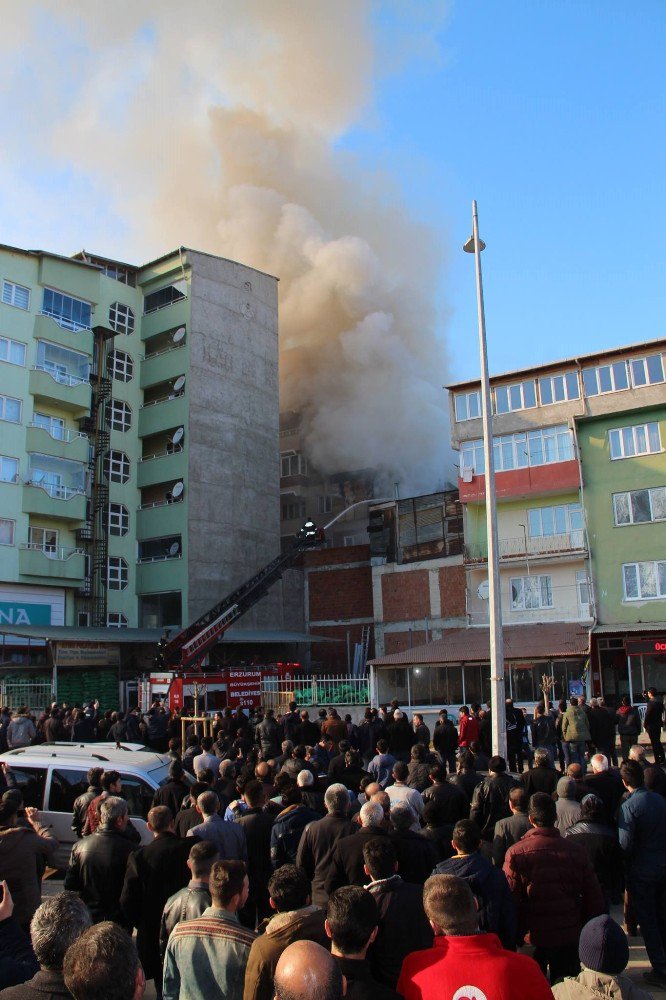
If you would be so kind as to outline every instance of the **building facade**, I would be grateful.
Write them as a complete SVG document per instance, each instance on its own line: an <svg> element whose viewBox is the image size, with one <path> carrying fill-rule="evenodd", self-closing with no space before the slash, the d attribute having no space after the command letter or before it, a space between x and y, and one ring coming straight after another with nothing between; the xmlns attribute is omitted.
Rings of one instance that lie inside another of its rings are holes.
<svg viewBox="0 0 666 1000"><path fill-rule="evenodd" d="M278 348L276 279L235 262L182 248L142 266L132 266L82 252L71 259L46 252L0 247L0 622L4 625L108 626L153 628L185 624L275 556L279 529L278 468ZM248 625L280 624L280 601L277 593L249 613Z"/></svg>

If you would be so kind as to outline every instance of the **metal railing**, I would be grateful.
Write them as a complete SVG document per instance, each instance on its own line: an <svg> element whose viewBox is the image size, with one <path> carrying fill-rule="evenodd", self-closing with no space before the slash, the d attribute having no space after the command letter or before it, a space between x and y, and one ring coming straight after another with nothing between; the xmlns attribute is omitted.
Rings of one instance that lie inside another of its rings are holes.
<svg viewBox="0 0 666 1000"><path fill-rule="evenodd" d="M60 314L53 311L42 309L39 314L53 319L61 328L69 330L73 332L79 332L83 330L90 330L91 327L84 324L80 324L68 319Z"/></svg>
<svg viewBox="0 0 666 1000"><path fill-rule="evenodd" d="M266 707L277 707L287 705L291 701L296 701L299 706L369 705L369 681L367 677L354 678L347 675L330 675L318 677L296 678L292 680L285 680L275 677L263 677L262 682L262 704Z"/></svg>
<svg viewBox="0 0 666 1000"><path fill-rule="evenodd" d="M171 445L166 449L164 451L141 457L138 462L146 462L150 460L163 457L182 452L183 450L183 446L179 444L175 445Z"/></svg>
<svg viewBox="0 0 666 1000"><path fill-rule="evenodd" d="M55 434L47 428L36 422L32 421L28 426L42 430L50 436L54 440L65 443L69 443L78 439L84 439L88 440L88 435L82 432L63 429L60 433Z"/></svg>
<svg viewBox="0 0 666 1000"><path fill-rule="evenodd" d="M173 351L181 349L185 346L185 340L178 343L172 344L165 348L149 353L145 353L142 360L146 361Z"/></svg>
<svg viewBox="0 0 666 1000"><path fill-rule="evenodd" d="M75 555L84 554L84 549L80 547L62 547L41 543L29 543L20 544L20 549L35 551L40 551L49 559L65 561Z"/></svg>
<svg viewBox="0 0 666 1000"><path fill-rule="evenodd" d="M51 679L17 680L7 679L0 681L0 702L14 711L23 706L32 711L40 711L46 709L55 698Z"/></svg>
<svg viewBox="0 0 666 1000"><path fill-rule="evenodd" d="M32 370L42 371L48 374L59 384L70 386L85 384L89 381L87 377L76 376L70 373L60 371L54 366L46 364L36 364Z"/></svg>
<svg viewBox="0 0 666 1000"><path fill-rule="evenodd" d="M156 306L144 311L142 315L146 316L166 308L178 302L186 301L188 297L187 295L182 295L179 297L171 300L160 305Z"/></svg>
<svg viewBox="0 0 666 1000"><path fill-rule="evenodd" d="M177 554L172 555L167 553L162 555L156 556L139 557L137 560L137 564L144 564L157 562L171 560L178 560L182 559L182 552L179 551Z"/></svg>
<svg viewBox="0 0 666 1000"><path fill-rule="evenodd" d="M142 409L157 405L161 403L179 398L185 395L184 390L172 393L154 400L148 402L144 402L138 409Z"/></svg>
<svg viewBox="0 0 666 1000"><path fill-rule="evenodd" d="M74 488L56 484L49 484L34 480L27 480L25 485L41 488L52 498L62 500L68 500L73 497L79 495L85 495L85 488Z"/></svg>
<svg viewBox="0 0 666 1000"><path fill-rule="evenodd" d="M499 543L499 556L503 559L550 556L582 551L587 551L586 533L582 528L567 533L545 536L509 538L500 538ZM464 545L464 556L465 562L486 562L488 557L486 547L478 544L471 545Z"/></svg>
<svg viewBox="0 0 666 1000"><path fill-rule="evenodd" d="M138 506L137 510L145 510L183 502L184 496L178 498L168 499L143 504Z"/></svg>

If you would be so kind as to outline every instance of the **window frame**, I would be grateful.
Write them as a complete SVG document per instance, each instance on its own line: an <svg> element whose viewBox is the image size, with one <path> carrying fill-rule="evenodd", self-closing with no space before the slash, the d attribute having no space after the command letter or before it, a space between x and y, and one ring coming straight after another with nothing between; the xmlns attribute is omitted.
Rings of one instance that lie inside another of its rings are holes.
<svg viewBox="0 0 666 1000"><path fill-rule="evenodd" d="M537 387L535 378L528 378L517 382L504 384L493 387L493 395L494 413L497 415L503 415L508 413L517 412L528 409L536 408L538 404ZM506 395L507 409L499 409L498 400L497 395L498 391L506 391ZM531 385L534 398L534 402L530 403L525 403L525 386ZM513 390L518 390L520 397L520 405L513 405L511 396Z"/></svg>
<svg viewBox="0 0 666 1000"><path fill-rule="evenodd" d="M553 609L555 607L553 597L552 575L546 574L534 574L520 577L510 577L509 582L511 605L511 611L529 611ZM531 582L538 581L538 590L539 604L528 607L525 601L525 581ZM517 603L514 597L514 584L519 582L521 586L522 604ZM548 581L546 585L551 603L543 603L544 581Z"/></svg>
<svg viewBox="0 0 666 1000"><path fill-rule="evenodd" d="M116 348L107 355L106 366L107 376L118 381L126 384L132 380L134 376L134 360L129 353Z"/></svg>
<svg viewBox="0 0 666 1000"><path fill-rule="evenodd" d="M584 527L582 505L580 500L563 504L551 504L540 507L532 507L527 509L527 526L529 538L549 538L563 535L571 535L577 531L583 531ZM553 512L552 517L553 527L556 527L557 518L556 511L564 509L566 525L563 532L556 531L548 532L543 531L543 512L548 511ZM533 534L532 529L532 514L538 514L542 531L538 534ZM582 521L580 527L573 527L572 522L572 513L578 513Z"/></svg>
<svg viewBox="0 0 666 1000"><path fill-rule="evenodd" d="M480 418L482 415L482 407L480 390L473 390L466 392L454 393L454 413L456 422L462 422L467 420ZM476 401L478 413L474 414L470 414L470 401L473 397ZM459 402L464 401L464 411L465 415L459 415Z"/></svg>
<svg viewBox="0 0 666 1000"><path fill-rule="evenodd" d="M666 520L666 513L661 517L654 517L654 503L653 494L663 490L666 501L666 486L658 486L656 487L645 487L637 490L621 491L611 494L611 499L613 510L613 519L615 527L625 527L646 524L659 523ZM633 503L632 496L641 493L647 493L650 512L650 518L645 520L635 520L634 515ZM618 521L618 498L627 497L627 507L629 514L629 521Z"/></svg>
<svg viewBox="0 0 666 1000"><path fill-rule="evenodd" d="M583 389L583 393L585 397L591 397L599 395L606 395L614 392L625 391L631 387L631 382L628 363L626 359L619 360L591 366L582 369L581 374ZM601 380L600 371L608 369L610 374L611 388L605 389L601 387ZM586 373L594 372L596 391L589 392L585 380ZM624 368L626 381L626 385L617 387L616 368Z"/></svg>
<svg viewBox="0 0 666 1000"><path fill-rule="evenodd" d="M107 590L112 591L122 591L126 590L129 584L129 564L122 556L108 556L105 577L105 585Z"/></svg>
<svg viewBox="0 0 666 1000"><path fill-rule="evenodd" d="M131 461L126 453L117 449L109 449L106 453L104 460L104 469L106 477L108 481L123 485L130 481L131 475Z"/></svg>
<svg viewBox="0 0 666 1000"><path fill-rule="evenodd" d="M0 483L16 484L19 480L20 470L20 464L19 459L11 456L0 455ZM8 462L15 463L16 467L16 471L10 479L3 478L3 462Z"/></svg>
<svg viewBox="0 0 666 1000"><path fill-rule="evenodd" d="M632 388L641 388L653 385L663 384L666 380L665 376L663 355L659 352L652 354L647 354L640 357L629 359L628 366ZM661 378L654 380L650 379L649 366L649 361L655 358L659 360L661 371ZM635 378L634 365L643 364L646 377L646 381L642 382L637 382Z"/></svg>
<svg viewBox="0 0 666 1000"><path fill-rule="evenodd" d="M93 304L88 301L59 290L50 286L44 286L43 290L41 314L52 317L62 328L71 330L73 332L78 332L82 330L91 329L92 323ZM88 307L90 322L86 324L72 318L75 310L71 309L72 317L68 317L64 312L56 312L55 309L50 310L46 308L46 299L47 293L52 295L61 297L64 305L66 301L78 306Z"/></svg>
<svg viewBox="0 0 666 1000"><path fill-rule="evenodd" d="M288 478L300 475L304 476L308 475L308 463L307 459L301 451L280 452L280 478ZM295 460L297 464L297 471L291 471L291 464ZM288 472L283 471L285 461L290 463Z"/></svg>
<svg viewBox="0 0 666 1000"><path fill-rule="evenodd" d="M128 618L123 612L107 612L107 620L106 624L108 628L128 628ZM119 619L116 621L112 621L113 618Z"/></svg>
<svg viewBox="0 0 666 1000"><path fill-rule="evenodd" d="M565 372L558 372L551 375L542 376L538 378L539 403L544 406L557 405L564 402L575 401L580 399L581 390L579 378L577 370L573 369ZM561 379L564 392L563 398L559 399L555 398L555 380ZM551 400L545 400L543 396L543 383L550 383ZM570 394L568 380L572 375L575 382L576 395Z"/></svg>
<svg viewBox="0 0 666 1000"><path fill-rule="evenodd" d="M134 310L127 304L116 301L109 306L108 320L109 326L114 332L128 336L134 332L136 321Z"/></svg>
<svg viewBox="0 0 666 1000"><path fill-rule="evenodd" d="M57 556L59 545L59 530L36 525L30 525L28 539L30 548L36 549L51 557ZM46 534L55 536L53 541L46 541ZM40 532L42 536L40 541L38 537Z"/></svg>
<svg viewBox="0 0 666 1000"><path fill-rule="evenodd" d="M0 348L3 343L7 345L7 358L0 357L0 362L20 367L26 368L27 348L27 344L23 342L12 339L4 336L0 336ZM19 362L11 359L10 355L12 347L18 347L22 349L23 355L23 360Z"/></svg>
<svg viewBox="0 0 666 1000"><path fill-rule="evenodd" d="M64 418L54 416L37 411L33 411L33 417L32 422L33 426L46 431L54 440L61 441L66 441L67 437L66 422ZM53 434L54 425L62 434ZM48 422L48 426L44 425Z"/></svg>
<svg viewBox="0 0 666 1000"><path fill-rule="evenodd" d="M12 423L18 425L22 424L23 408L23 402L21 399L5 395L6 394L0 394L0 421ZM7 403L13 403L18 404L18 410L19 414L16 420L10 418L5 415Z"/></svg>
<svg viewBox="0 0 666 1000"><path fill-rule="evenodd" d="M31 297L31 288L12 281L9 279L3 279L2 296L1 300L3 304L26 311L30 311ZM18 289L27 293L27 305L23 306L16 302L16 290ZM6 298L6 289L12 289L10 296Z"/></svg>
<svg viewBox="0 0 666 1000"><path fill-rule="evenodd" d="M130 404L123 400L112 398L106 403L105 414L105 421L110 429L121 433L125 433L131 429L133 416ZM122 415L120 420L117 419L119 414Z"/></svg>
<svg viewBox="0 0 666 1000"><path fill-rule="evenodd" d="M130 523L130 514L129 510L124 504L114 501L110 501L107 506L107 530L110 536L117 537L124 537L129 533ZM111 511L113 507L120 508L120 511Z"/></svg>
<svg viewBox="0 0 666 1000"><path fill-rule="evenodd" d="M627 602L655 600L662 600L666 599L666 560L642 560L634 563L622 563L622 576L623 600ZM640 567L649 566L654 567L655 579L657 593L653 595L643 595L641 592L641 571ZM637 587L637 596L629 596L627 592L627 570L635 570L635 579ZM661 577L660 566L664 566L664 585L662 591L660 583Z"/></svg>
<svg viewBox="0 0 666 1000"><path fill-rule="evenodd" d="M608 429L608 440L610 460L616 461L638 457L651 454L658 454L662 452L661 431L659 421L649 421L642 424L626 425L622 427ZM650 427L655 427L659 445L656 449L648 447L644 450L638 450L637 443L638 432L642 431L644 435L646 444L650 444ZM624 435L625 431L631 431L634 451L630 454L625 454L625 442ZM614 440L619 443L621 454L613 454ZM617 435L616 439L612 435Z"/></svg>
<svg viewBox="0 0 666 1000"><path fill-rule="evenodd" d="M15 545L16 520L10 518L0 517L0 545L11 547ZM10 525L11 541L2 541L2 525Z"/></svg>

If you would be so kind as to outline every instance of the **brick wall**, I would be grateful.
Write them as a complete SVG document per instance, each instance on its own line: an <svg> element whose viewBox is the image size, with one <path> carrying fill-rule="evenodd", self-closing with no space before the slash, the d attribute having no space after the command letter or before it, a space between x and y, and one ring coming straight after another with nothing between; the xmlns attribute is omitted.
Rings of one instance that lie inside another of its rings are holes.
<svg viewBox="0 0 666 1000"><path fill-rule="evenodd" d="M363 624L342 624L333 626L313 626L310 630L312 634L325 636L326 638L341 640L335 643L318 644L314 643L311 647L311 661L321 665L326 673L347 673L347 636L349 632L350 653L353 664L354 644L361 642ZM368 656L374 656L374 648L371 634Z"/></svg>
<svg viewBox="0 0 666 1000"><path fill-rule="evenodd" d="M465 592L466 582L465 567L461 565L452 565L439 569L439 580L441 607L441 617L446 618L464 617L466 612L466 605Z"/></svg>
<svg viewBox="0 0 666 1000"><path fill-rule="evenodd" d="M326 621L334 621L350 618L372 618L373 613L372 596L372 579L370 565L350 568L342 568L324 571L309 571L307 578L309 605L309 622Z"/></svg>
<svg viewBox="0 0 666 1000"><path fill-rule="evenodd" d="M428 574L427 570L408 571L382 574L382 583L383 618L385 622L408 621L431 616Z"/></svg>
<svg viewBox="0 0 666 1000"><path fill-rule="evenodd" d="M384 655L398 652L402 652L409 649L410 641L410 634L407 630L403 632L384 632ZM412 632L412 645L415 647L421 645L425 642L425 632Z"/></svg>

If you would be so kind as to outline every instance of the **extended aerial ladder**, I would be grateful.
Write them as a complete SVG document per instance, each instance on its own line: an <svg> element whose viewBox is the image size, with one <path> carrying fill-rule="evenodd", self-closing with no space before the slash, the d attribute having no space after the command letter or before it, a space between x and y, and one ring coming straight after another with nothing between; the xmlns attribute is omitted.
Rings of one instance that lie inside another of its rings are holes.
<svg viewBox="0 0 666 1000"><path fill-rule="evenodd" d="M290 549L275 559L191 624L171 638L163 638L158 644L158 652L155 659L157 666L172 669L192 668L233 623L267 593L271 586L281 578L283 572L292 565L303 551L320 546L325 540L324 531L308 520L298 532Z"/></svg>

